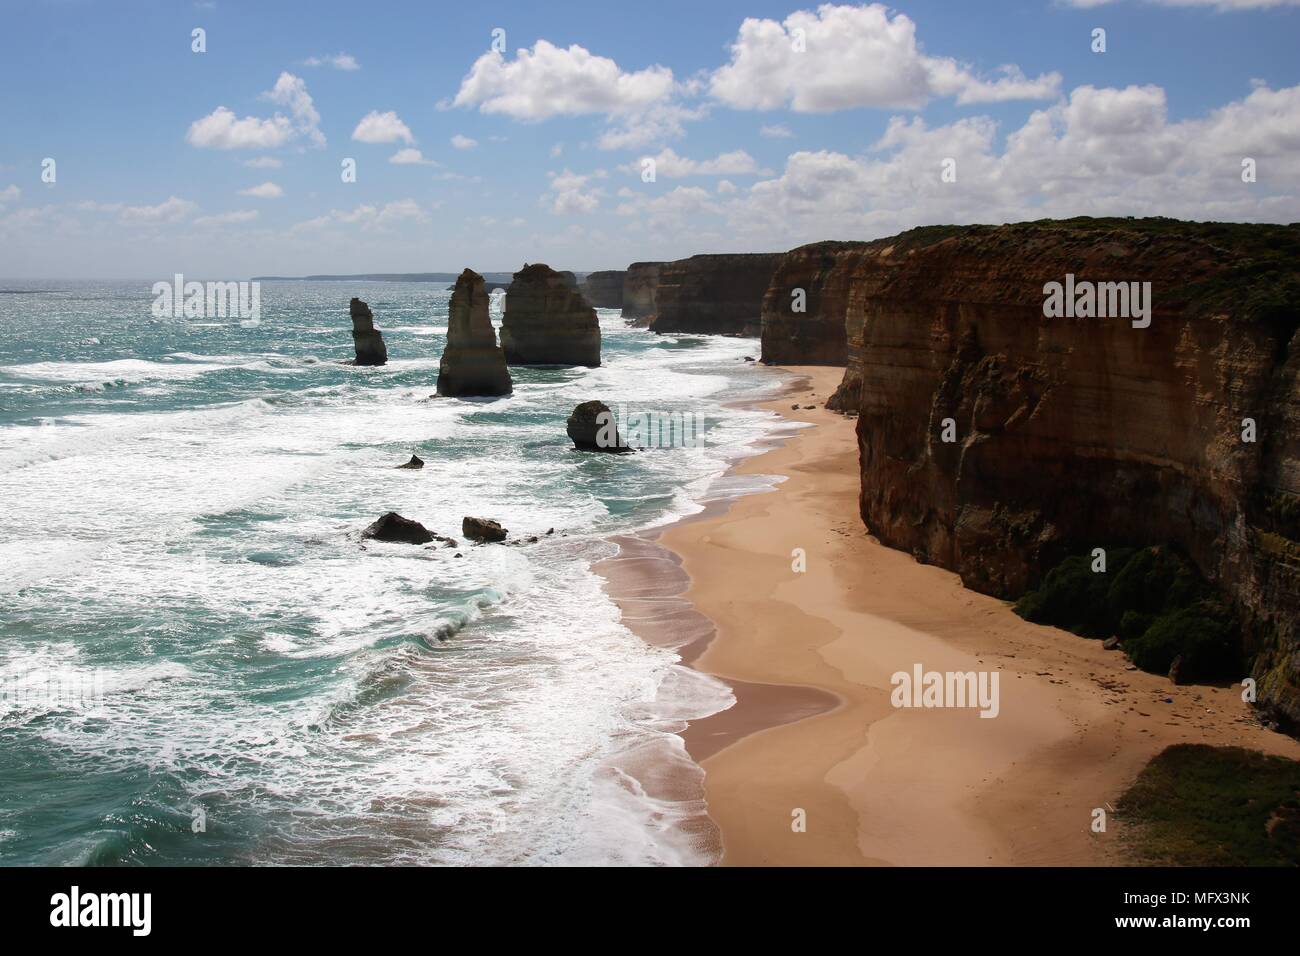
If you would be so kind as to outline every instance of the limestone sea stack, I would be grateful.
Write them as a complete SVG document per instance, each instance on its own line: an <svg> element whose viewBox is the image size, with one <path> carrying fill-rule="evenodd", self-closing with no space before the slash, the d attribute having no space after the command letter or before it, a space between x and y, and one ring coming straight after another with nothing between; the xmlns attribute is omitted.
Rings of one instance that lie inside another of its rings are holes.
<svg viewBox="0 0 1300 956"><path fill-rule="evenodd" d="M450 300L447 342L441 358L437 383L437 394L443 396L498 396L512 393L512 385L503 350L498 346L496 335L488 314L488 298L483 277L468 268L458 277Z"/></svg>
<svg viewBox="0 0 1300 956"><path fill-rule="evenodd" d="M549 365L598 367L601 362L601 336L596 313L572 282L546 264L528 264L516 274L506 296L501 332L501 342L508 365Z"/></svg>
<svg viewBox="0 0 1300 956"><path fill-rule="evenodd" d="M353 326L352 334L355 350L355 366L381 366L386 364L387 358L386 346L380 331L374 328L373 314L367 303L355 297L350 300L350 314Z"/></svg>
<svg viewBox="0 0 1300 956"><path fill-rule="evenodd" d="M592 272L587 275L581 287L583 294L591 305L596 308L622 309L624 284L626 272L622 270Z"/></svg>
<svg viewBox="0 0 1300 956"><path fill-rule="evenodd" d="M634 326L645 327L656 313L655 293L657 288L659 272L663 262L637 262L630 264L624 274L622 297L622 317Z"/></svg>
<svg viewBox="0 0 1300 956"><path fill-rule="evenodd" d="M578 450L614 453L624 453L632 450L618 432L616 419L609 407L602 402L594 400L578 404L566 422L566 432Z"/></svg>

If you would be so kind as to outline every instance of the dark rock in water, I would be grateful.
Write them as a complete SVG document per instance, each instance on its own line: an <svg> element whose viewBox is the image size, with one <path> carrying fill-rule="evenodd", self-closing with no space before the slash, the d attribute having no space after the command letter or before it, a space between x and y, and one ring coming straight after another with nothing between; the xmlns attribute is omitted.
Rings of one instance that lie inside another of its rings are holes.
<svg viewBox="0 0 1300 956"><path fill-rule="evenodd" d="M412 455L410 459L407 463L395 467L398 469L420 469L424 467L424 461L415 455Z"/></svg>
<svg viewBox="0 0 1300 956"><path fill-rule="evenodd" d="M601 271L588 274L580 287L583 294L594 308L614 308L621 309L623 305L623 290L626 272L622 270Z"/></svg>
<svg viewBox="0 0 1300 956"><path fill-rule="evenodd" d="M362 538L388 542L424 544L434 540L435 536L418 522L404 517L394 512L388 512L382 516L362 531Z"/></svg>
<svg viewBox="0 0 1300 956"><path fill-rule="evenodd" d="M751 363L755 361L754 357L750 356L745 356L743 360L746 362L750 362Z"/></svg>
<svg viewBox="0 0 1300 956"><path fill-rule="evenodd" d="M435 533L432 533L433 540L434 540L442 544L444 547L453 548L459 547L459 543L456 539Z"/></svg>
<svg viewBox="0 0 1300 956"><path fill-rule="evenodd" d="M631 450L618 432L615 417L607 405L599 401L589 401L577 405L566 422L566 432L578 450L623 453Z"/></svg>
<svg viewBox="0 0 1300 956"><path fill-rule="evenodd" d="M595 311L568 278L572 273L559 273L544 264L529 264L516 273L506 297L501 329L501 344L509 365L560 365L598 367L601 362L601 335Z"/></svg>
<svg viewBox="0 0 1300 956"><path fill-rule="evenodd" d="M444 396L498 396L512 393L512 385L503 350L499 346L488 313L488 298L482 276L466 268L457 281L450 301L447 343L440 361L437 394Z"/></svg>
<svg viewBox="0 0 1300 956"><path fill-rule="evenodd" d="M356 354L355 366L383 366L387 360L387 351L381 332L374 328L373 315L367 303L357 298L352 298L350 304L350 313L353 325L352 335Z"/></svg>
<svg viewBox="0 0 1300 956"><path fill-rule="evenodd" d="M504 540L509 532L495 520L465 516L462 522L462 532L465 537L477 542L499 542Z"/></svg>

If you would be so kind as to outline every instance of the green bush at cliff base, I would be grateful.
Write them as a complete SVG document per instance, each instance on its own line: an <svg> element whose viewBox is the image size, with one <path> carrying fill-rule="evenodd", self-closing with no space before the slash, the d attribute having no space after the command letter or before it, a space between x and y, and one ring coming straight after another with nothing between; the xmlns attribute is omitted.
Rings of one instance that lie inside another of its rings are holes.
<svg viewBox="0 0 1300 956"><path fill-rule="evenodd" d="M1039 589L1025 594L1014 608L1019 615L1032 622L1060 627L1082 636L1102 639L1116 634L1135 665L1150 672L1167 674L1178 657L1180 679L1201 680L1239 676L1241 664L1240 625L1234 612L1204 583L1194 565L1174 547L1159 546L1140 549L1112 549L1107 552L1107 572L1093 572L1091 554L1068 557L1046 575Z"/></svg>
<svg viewBox="0 0 1300 956"><path fill-rule="evenodd" d="M1139 862L1151 864L1213 866L1300 866L1300 762L1235 747L1216 747L1200 744L1181 744L1167 748L1148 764L1119 802L1116 818L1125 825L1124 840Z"/></svg>

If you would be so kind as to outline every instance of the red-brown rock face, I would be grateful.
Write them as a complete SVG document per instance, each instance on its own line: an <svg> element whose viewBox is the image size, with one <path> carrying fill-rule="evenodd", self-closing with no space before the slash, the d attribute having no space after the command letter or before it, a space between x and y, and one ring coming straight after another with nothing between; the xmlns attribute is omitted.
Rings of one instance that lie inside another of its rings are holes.
<svg viewBox="0 0 1300 956"><path fill-rule="evenodd" d="M649 325L656 332L687 332L756 336L760 334L763 297L783 254L741 254L699 255L661 265L655 295L655 316Z"/></svg>
<svg viewBox="0 0 1300 956"><path fill-rule="evenodd" d="M1253 658L1263 704L1300 722L1300 335L1300 227L1189 224L1160 220L1076 220L1070 222L919 230L864 245L832 270L848 270L846 305L851 361L839 399L858 409L862 519L883 542L960 573L966 585L997 596L1018 597L1064 554L1124 544L1174 543L1256 619L1242 643ZM1044 316L1045 283L1065 281L1068 272L1079 282L1150 282L1153 309L1146 329L1125 318ZM1243 441L1244 419L1254 422L1256 441Z"/></svg>
<svg viewBox="0 0 1300 956"><path fill-rule="evenodd" d="M441 358L436 390L441 396L495 396L511 394L512 385L503 350L498 346L495 331L489 318L487 294L483 277L467 268L456 281L449 305L449 319L446 345Z"/></svg>
<svg viewBox="0 0 1300 956"><path fill-rule="evenodd" d="M762 361L774 364L846 365L848 342L846 323L853 276L866 243L824 242L798 248L784 255L764 296L762 307Z"/></svg>
<svg viewBox="0 0 1300 956"><path fill-rule="evenodd" d="M572 273L560 273L541 263L527 266L515 274L506 296L501 332L501 343L508 365L578 365L597 367L601 361L601 337L596 313L583 297L572 280Z"/></svg>

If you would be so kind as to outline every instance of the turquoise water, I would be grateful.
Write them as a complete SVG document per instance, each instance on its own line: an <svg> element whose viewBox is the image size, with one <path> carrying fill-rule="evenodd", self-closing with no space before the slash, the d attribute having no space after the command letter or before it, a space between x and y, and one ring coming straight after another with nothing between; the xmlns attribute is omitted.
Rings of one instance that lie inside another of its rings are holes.
<svg viewBox="0 0 1300 956"><path fill-rule="evenodd" d="M657 750L665 761L683 761L678 718L727 706L726 690L679 667L672 652L643 644L623 626L590 563L614 552L607 535L655 525L698 510L728 466L778 426L771 414L728 406L777 387L780 374L744 362L756 341L654 334L625 327L616 311L601 311L605 365L598 369L514 369L515 395L498 401L431 398L445 333L448 292L427 284L263 282L260 321L154 319L149 282L6 282L0 295L0 599L0 862L57 864L702 862L701 852L677 831L701 806L650 798L619 770L622 754ZM707 444L610 457L573 452L563 430L572 406L593 397L637 411L704 413ZM390 509L459 539L462 515L494 516L529 545L447 548L361 543L356 532ZM389 366L362 370L337 363L350 356L349 296L366 298L389 345ZM427 462L422 471L393 470L415 452Z"/></svg>

